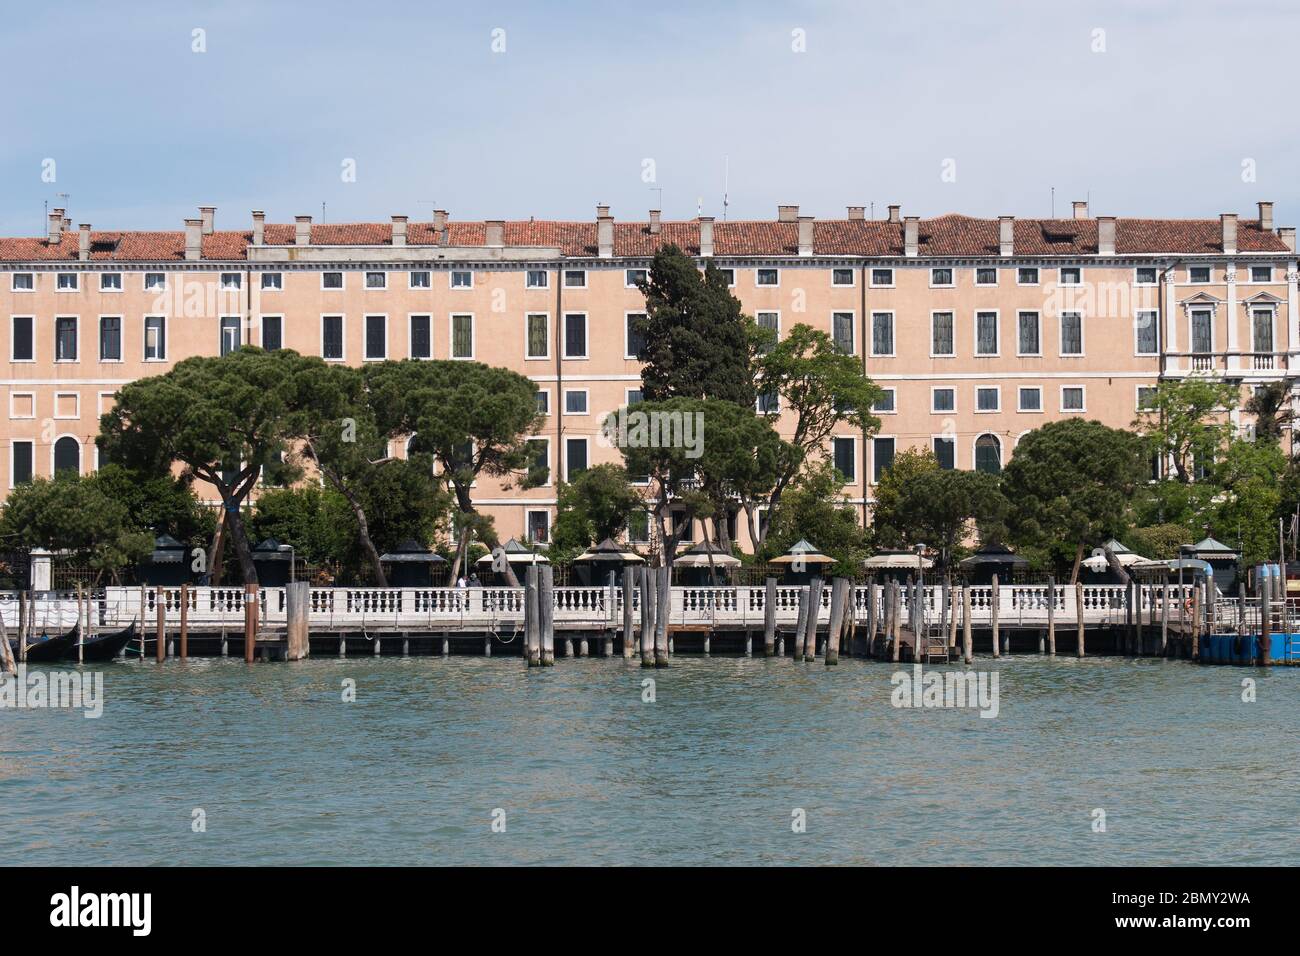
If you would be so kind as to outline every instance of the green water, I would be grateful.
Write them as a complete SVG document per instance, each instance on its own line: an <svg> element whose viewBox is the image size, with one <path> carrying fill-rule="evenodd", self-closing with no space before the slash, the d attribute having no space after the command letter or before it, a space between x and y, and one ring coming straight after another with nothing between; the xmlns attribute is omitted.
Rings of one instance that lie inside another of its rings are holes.
<svg viewBox="0 0 1300 956"><path fill-rule="evenodd" d="M669 669L646 671L624 660L562 659L555 668L529 671L516 658L317 659L297 664L245 664L229 660L104 665L104 716L94 721L71 711L0 710L0 837L8 864L1296 864L1300 859L1295 823L1299 791L1300 670L1202 667L1178 661L1020 657L975 663L1000 675L1000 716L984 720L975 710L895 709L890 702L892 665L848 660L833 668L776 660L677 656ZM1242 678L1257 680L1256 703L1242 702ZM642 702L645 678L655 680L655 703ZM1094 809L1104 809L1106 832L1094 832ZM348 679L355 681L356 702L341 700ZM505 832L493 832L494 810L504 811ZM806 816L806 833L791 830L798 809ZM194 832L195 809L202 809L206 832Z"/></svg>

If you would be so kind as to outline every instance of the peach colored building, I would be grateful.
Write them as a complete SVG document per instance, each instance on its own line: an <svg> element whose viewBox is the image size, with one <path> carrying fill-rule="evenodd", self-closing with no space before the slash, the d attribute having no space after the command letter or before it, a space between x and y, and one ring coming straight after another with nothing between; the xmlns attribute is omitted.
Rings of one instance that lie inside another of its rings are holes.
<svg viewBox="0 0 1300 956"><path fill-rule="evenodd" d="M885 220L866 219L863 207L849 207L845 219L817 220L785 205L771 222L660 221L617 222L604 205L591 222L455 221L439 210L431 221L346 224L270 224L256 211L249 229L217 231L213 206L175 232L76 231L57 209L44 237L0 239L0 354L5 361L0 491L60 468L94 470L97 421L120 385L194 355L215 355L244 343L288 348L346 363L405 358L471 359L515 369L537 382L548 414L542 432L553 477L620 456L597 441L600 417L637 396L639 371L627 319L645 308L634 281L658 245L671 242L727 271L746 312L782 332L801 322L831 333L887 391L878 436L840 429L827 452L850 479L843 492L868 522L874 482L897 450L927 446L955 468L998 468L1010 458L1020 435L1048 421L1079 414L1118 427L1131 424L1144 390L1163 378L1213 371L1248 385L1293 376L1300 365L1295 229L1274 227L1271 203L1261 203L1253 219L1225 213L1218 221L1095 218L1078 202L1070 219L905 218L894 205ZM483 479L476 499L504 535L547 537L555 506L555 485L522 492Z"/></svg>

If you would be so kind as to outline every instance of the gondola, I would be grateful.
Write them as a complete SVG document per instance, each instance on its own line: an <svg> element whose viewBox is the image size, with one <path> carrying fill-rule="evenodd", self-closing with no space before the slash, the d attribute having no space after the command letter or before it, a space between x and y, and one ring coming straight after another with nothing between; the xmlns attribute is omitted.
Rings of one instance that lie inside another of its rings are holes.
<svg viewBox="0 0 1300 956"><path fill-rule="evenodd" d="M69 648L75 648L77 636L77 627L65 633L51 637L45 636L28 643L26 658L27 663L46 663L59 661L65 654ZM10 640L16 661L19 654L19 647L16 641Z"/></svg>
<svg viewBox="0 0 1300 956"><path fill-rule="evenodd" d="M128 627L120 631L100 634L85 642L80 649L81 660L85 662L114 660L134 637L136 632L136 623L134 619ZM78 660L78 648L75 641L65 654L65 659Z"/></svg>

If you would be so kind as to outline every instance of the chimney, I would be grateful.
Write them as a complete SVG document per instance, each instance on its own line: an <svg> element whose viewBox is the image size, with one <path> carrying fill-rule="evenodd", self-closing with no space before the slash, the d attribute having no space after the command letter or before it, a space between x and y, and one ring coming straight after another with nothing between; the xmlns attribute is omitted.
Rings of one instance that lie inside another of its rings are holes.
<svg viewBox="0 0 1300 956"><path fill-rule="evenodd" d="M62 221L62 230L66 232L66 231L70 231L72 222L71 218L65 215Z"/></svg>
<svg viewBox="0 0 1300 956"><path fill-rule="evenodd" d="M799 214L799 205L778 205L778 222L793 222L797 221Z"/></svg>
<svg viewBox="0 0 1300 956"><path fill-rule="evenodd" d="M448 214L446 210L435 209L433 213L433 228L436 233L441 233L447 229Z"/></svg>
<svg viewBox="0 0 1300 956"><path fill-rule="evenodd" d="M1073 218L1077 220L1087 219L1089 216L1088 201L1075 201L1072 203L1073 209Z"/></svg>
<svg viewBox="0 0 1300 956"><path fill-rule="evenodd" d="M1230 255L1236 254L1238 250L1237 237L1238 216L1234 213L1225 213L1220 215L1222 235L1222 248L1224 253Z"/></svg>
<svg viewBox="0 0 1300 956"><path fill-rule="evenodd" d="M312 219L311 215L300 215L295 217L295 244L302 246L310 245Z"/></svg>
<svg viewBox="0 0 1300 956"><path fill-rule="evenodd" d="M264 245L265 211L255 210L252 212L253 226L253 245Z"/></svg>
<svg viewBox="0 0 1300 956"><path fill-rule="evenodd" d="M904 221L904 243L905 257L917 257L919 250L919 216L907 216Z"/></svg>
<svg viewBox="0 0 1300 956"><path fill-rule="evenodd" d="M52 245L57 245L60 243L64 220L64 214L65 210L61 208L56 208L49 213L48 220L48 243Z"/></svg>
<svg viewBox="0 0 1300 956"><path fill-rule="evenodd" d="M405 246L407 242L407 233L408 217L404 215L392 215L392 226L391 245L395 247Z"/></svg>
<svg viewBox="0 0 1300 956"><path fill-rule="evenodd" d="M1280 238L1288 250L1293 253L1296 252L1296 227L1280 227L1277 231Z"/></svg>
<svg viewBox="0 0 1300 956"><path fill-rule="evenodd" d="M714 217L700 216L698 220L699 224L699 243L700 249L699 253L701 257L712 257L714 253L713 229L714 225Z"/></svg>
<svg viewBox="0 0 1300 956"><path fill-rule="evenodd" d="M1112 216L1097 217L1098 231L1098 255L1114 255L1116 251L1116 219Z"/></svg>
<svg viewBox="0 0 1300 956"><path fill-rule="evenodd" d="M83 223L79 227L79 243L78 258L82 261L88 261L90 257L91 237L91 224Z"/></svg>
<svg viewBox="0 0 1300 956"><path fill-rule="evenodd" d="M195 261L201 259L202 239L202 219L185 219L185 260Z"/></svg>
<svg viewBox="0 0 1300 956"><path fill-rule="evenodd" d="M1263 231L1272 231L1274 227L1273 222L1273 202L1260 201L1258 204L1258 212L1259 228Z"/></svg>
<svg viewBox="0 0 1300 956"><path fill-rule="evenodd" d="M486 246L499 248L504 246L504 220L489 220L485 222L485 242Z"/></svg>
<svg viewBox="0 0 1300 956"><path fill-rule="evenodd" d="M610 212L610 206L601 204L597 206L597 234L598 254L600 258L609 258L613 257L614 239L614 220Z"/></svg>
<svg viewBox="0 0 1300 956"><path fill-rule="evenodd" d="M1000 256L1007 257L1014 255L1014 217L1009 215L1001 215L999 219L999 234Z"/></svg>
<svg viewBox="0 0 1300 956"><path fill-rule="evenodd" d="M215 212L216 206L200 206L199 208L202 225L202 235L212 235L214 231Z"/></svg>
<svg viewBox="0 0 1300 956"><path fill-rule="evenodd" d="M899 223L901 220L901 206L896 204L888 205L888 221L892 223Z"/></svg>
<svg viewBox="0 0 1300 956"><path fill-rule="evenodd" d="M649 210L649 232L653 235L658 235L661 231L661 210Z"/></svg>
<svg viewBox="0 0 1300 956"><path fill-rule="evenodd" d="M798 220L798 256L813 256L813 248L814 216L800 216Z"/></svg>
<svg viewBox="0 0 1300 956"><path fill-rule="evenodd" d="M865 206L847 206L847 218L850 220L865 220Z"/></svg>

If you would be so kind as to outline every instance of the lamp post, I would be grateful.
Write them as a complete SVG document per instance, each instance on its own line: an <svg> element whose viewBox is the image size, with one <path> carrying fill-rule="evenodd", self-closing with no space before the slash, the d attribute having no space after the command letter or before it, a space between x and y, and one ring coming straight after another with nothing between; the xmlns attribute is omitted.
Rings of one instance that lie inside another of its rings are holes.
<svg viewBox="0 0 1300 956"><path fill-rule="evenodd" d="M290 556L290 583L295 583L296 555L294 547L289 544L282 544L278 546L277 550L281 552L289 551Z"/></svg>
<svg viewBox="0 0 1300 956"><path fill-rule="evenodd" d="M914 620L916 639L919 645L921 631L925 628L925 595L923 571L924 552L926 548L925 543L916 543L916 548L918 560L917 567L917 589L916 593L917 605Z"/></svg>

